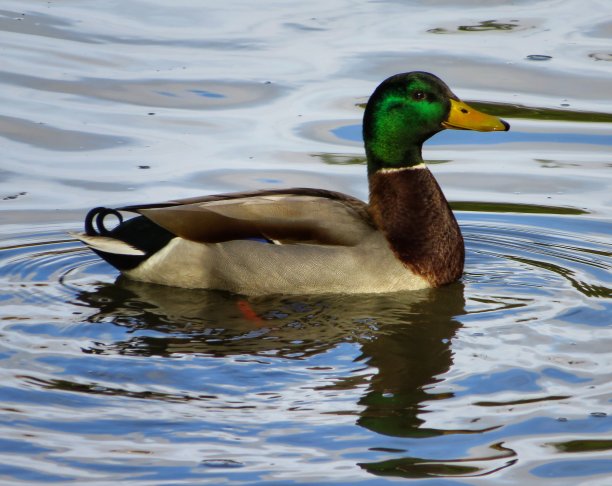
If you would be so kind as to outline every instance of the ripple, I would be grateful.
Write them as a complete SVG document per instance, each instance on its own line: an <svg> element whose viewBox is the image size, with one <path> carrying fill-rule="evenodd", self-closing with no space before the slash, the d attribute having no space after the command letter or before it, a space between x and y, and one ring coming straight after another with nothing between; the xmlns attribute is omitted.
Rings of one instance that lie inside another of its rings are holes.
<svg viewBox="0 0 612 486"><path fill-rule="evenodd" d="M480 261L475 267L467 266L466 277L468 281L484 278L487 282L498 280L514 287L524 287L550 294L566 288L568 284L587 297L609 297L611 291L612 249L604 238L598 238L592 235L605 234L609 224L595 220L579 220L550 216L531 216L528 223L525 216L521 217L521 226L514 225L512 216L497 215L490 220L485 216L462 226L468 247ZM591 237L577 236L583 231Z"/></svg>
<svg viewBox="0 0 612 486"><path fill-rule="evenodd" d="M132 140L126 137L111 136L74 130L66 130L14 117L0 116L0 132L4 138L34 146L40 149L70 151L95 150L113 148L120 144L128 144Z"/></svg>
<svg viewBox="0 0 612 486"><path fill-rule="evenodd" d="M83 264L83 250L71 239L59 239L31 244L25 243L0 249L0 255L4 275L8 281L21 284L28 283L61 283L66 275L73 272Z"/></svg>
<svg viewBox="0 0 612 486"><path fill-rule="evenodd" d="M162 39L153 37L147 38L128 34L116 35L88 32L78 29L80 22L67 20L66 17L58 16L32 11L25 13L18 11L0 10L0 30L28 36L38 36L65 41L70 41L83 44L105 44L157 46L179 46L212 49L232 50L249 48L254 50L262 43L252 38L233 38L225 40L221 39L217 40L197 38L181 38ZM185 19L190 17L184 12L187 7L183 6L182 15ZM173 13L169 8L164 16Z"/></svg>
<svg viewBox="0 0 612 486"><path fill-rule="evenodd" d="M439 50L428 49L397 53L391 50L386 52L368 53L362 55L359 61L352 64L343 75L376 81L387 75L406 71L406 66L419 66L446 79L452 79L455 87L467 87L479 96L483 96L492 101L500 101L500 92L506 93L504 101L508 101L508 97L512 96L517 102L525 104L526 100L536 95L539 103L547 103L548 107L557 105L559 98L580 100L579 106L586 111L597 111L609 116L609 104L604 101L609 90L609 80L604 74L586 75L587 69L583 67L570 71L566 69L536 69L539 64L526 60L520 64L516 62L517 58L511 55L509 59L500 60L500 55L464 57L458 64L456 58L448 53L448 46L444 47L440 46ZM495 35L495 32L460 33L456 37ZM513 31L503 31L503 35L513 35ZM588 91L583 89L586 82L590 86ZM526 49L532 49L534 45L528 45ZM494 86L497 92L491 92ZM478 71L478 76L473 75Z"/></svg>
<svg viewBox="0 0 612 486"><path fill-rule="evenodd" d="M104 78L87 78L77 81L43 78L1 71L0 77L4 83L46 92L56 92L141 106L164 108L172 108L196 110L207 109L223 109L241 106L251 106L269 101L282 95L288 89L268 82L231 81L167 79L111 80Z"/></svg>

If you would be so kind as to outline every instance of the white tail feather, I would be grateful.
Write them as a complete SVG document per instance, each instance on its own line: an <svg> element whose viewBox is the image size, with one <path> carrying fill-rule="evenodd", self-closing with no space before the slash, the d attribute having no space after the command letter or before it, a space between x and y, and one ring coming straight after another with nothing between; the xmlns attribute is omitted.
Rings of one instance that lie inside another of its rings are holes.
<svg viewBox="0 0 612 486"><path fill-rule="evenodd" d="M79 233L71 232L68 234L81 241L93 249L103 252L108 253L122 255L143 256L146 254L141 250L120 240L103 236L91 236L84 233Z"/></svg>

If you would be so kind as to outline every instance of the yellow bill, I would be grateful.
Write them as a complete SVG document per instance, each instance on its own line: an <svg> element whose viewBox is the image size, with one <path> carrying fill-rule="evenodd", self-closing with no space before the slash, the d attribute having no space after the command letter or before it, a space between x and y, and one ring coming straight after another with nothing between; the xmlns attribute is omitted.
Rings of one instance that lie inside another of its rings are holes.
<svg viewBox="0 0 612 486"><path fill-rule="evenodd" d="M442 127L450 129L458 129L482 131L508 131L510 127L508 123L498 117L486 114L473 108L461 101L450 99L451 107L447 119L442 122Z"/></svg>

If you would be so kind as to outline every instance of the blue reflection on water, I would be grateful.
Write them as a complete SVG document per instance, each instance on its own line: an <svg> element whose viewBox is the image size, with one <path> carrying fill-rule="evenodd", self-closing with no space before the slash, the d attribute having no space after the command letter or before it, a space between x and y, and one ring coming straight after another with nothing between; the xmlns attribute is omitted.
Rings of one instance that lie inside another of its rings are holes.
<svg viewBox="0 0 612 486"><path fill-rule="evenodd" d="M594 327L610 327L610 320L609 316L612 315L612 302L599 301L597 304L598 308L592 308L585 306L572 308L565 312L559 314L558 318L566 322L577 325L586 325ZM610 273L606 269L602 269L598 276L602 276L602 282L610 281L609 280Z"/></svg>
<svg viewBox="0 0 612 486"><path fill-rule="evenodd" d="M222 94L209 91L205 90L195 89L189 91L199 96L210 98L225 98L226 96Z"/></svg>
<svg viewBox="0 0 612 486"><path fill-rule="evenodd" d="M560 380L570 383L580 383L592 381L591 379L578 376L570 373L566 371L555 368L546 368L541 371L542 374L549 377Z"/></svg>
<svg viewBox="0 0 612 486"><path fill-rule="evenodd" d="M18 478L20 482L27 481L45 483L51 482L60 483L64 482L68 483L73 481L73 477L54 475L46 471L45 472L41 472L17 466L5 464L0 464L0 475L5 477Z"/></svg>
<svg viewBox="0 0 612 486"><path fill-rule="evenodd" d="M455 393L457 396L464 395L490 394L505 391L511 391L515 392L519 390L526 392L542 390L537 383L539 374L521 369L512 369L496 373L482 374L476 374L457 382L457 384L466 388L463 390L459 390Z"/></svg>
<svg viewBox="0 0 612 486"><path fill-rule="evenodd" d="M53 449L41 447L28 442L0 438L0 451L6 452L9 451L13 454L35 454L45 452L49 452L53 450Z"/></svg>
<svg viewBox="0 0 612 486"><path fill-rule="evenodd" d="M525 132L517 131L484 133L466 130L444 130L425 143L429 145L489 145L505 143L532 142L585 144L594 145L612 145L612 137L608 135L569 133L557 133ZM340 139L358 142L362 142L362 126L359 124L342 126L330 131Z"/></svg>
<svg viewBox="0 0 612 486"><path fill-rule="evenodd" d="M122 381L143 386L148 384L167 385L171 390L179 389L185 392L191 391L198 395L204 393L208 395L242 396L249 387L256 387L259 393L271 391L279 391L279 385L284 386L294 383L299 383L301 379L300 375L293 372L289 366L265 368L263 369L236 365L213 358L202 358L198 366L190 365L181 361L171 362L164 358L149 358L145 361L136 361L129 359L116 359L111 362L101 361L93 355L75 358L68 358L60 356L47 356L37 359L43 365L55 368L56 375L77 376L86 368L90 377L99 380L111 380L115 382ZM207 374L202 374L202 365L208 370ZM229 388L226 383L234 383L237 385Z"/></svg>
<svg viewBox="0 0 612 486"><path fill-rule="evenodd" d="M612 428L612 417L596 417L590 416L582 419L571 419L566 421L562 421L548 417L534 417L521 422L507 425L502 428L493 431L487 434L490 440L501 440L506 441L509 437L530 436L543 436L556 434L565 435L572 433L589 434L601 434L608 433Z"/></svg>
<svg viewBox="0 0 612 486"><path fill-rule="evenodd" d="M47 406L51 406L55 405L65 407L71 407L76 409L83 408L90 408L100 406L95 397L84 394L79 394L67 391L62 392L50 393L44 389L20 389L9 386L2 386L0 389L0 397L2 397L2 402L7 403L18 404L22 403L27 404L38 404L43 403ZM16 422L12 419L6 420L0 416L0 425L4 424L14 427Z"/></svg>
<svg viewBox="0 0 612 486"><path fill-rule="evenodd" d="M590 460L557 461L548 464L544 464L533 468L530 472L536 476L541 477L564 477L593 476L599 474L612 473L612 459L592 459Z"/></svg>
<svg viewBox="0 0 612 486"><path fill-rule="evenodd" d="M388 436L370 431L362 430L357 436L351 425L321 426L316 430L290 433L291 423L275 423L273 430L287 430L286 434L267 437L268 443L285 444L289 447L301 446L306 447L317 447L325 440L326 449L342 453L342 457L358 460L371 460L371 448L382 447L408 451L418 451L419 457L434 460L443 460L452 457L468 457L471 449L497 443L509 441L514 437L541 437L549 435L577 433L588 434L604 434L609 432L612 427L612 417L590 417L562 421L548 417L536 417L515 423L498 427L478 433L461 433L428 437L414 437ZM349 442L343 439L345 437L351 437ZM268 423L265 429L272 430ZM380 458L387 458L383 453Z"/></svg>

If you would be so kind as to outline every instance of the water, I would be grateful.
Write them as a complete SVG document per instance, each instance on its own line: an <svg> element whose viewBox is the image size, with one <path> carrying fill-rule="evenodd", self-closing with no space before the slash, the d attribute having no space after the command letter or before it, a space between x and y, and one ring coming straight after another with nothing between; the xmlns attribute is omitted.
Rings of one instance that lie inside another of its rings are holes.
<svg viewBox="0 0 612 486"><path fill-rule="evenodd" d="M195 1L55 2L5 0L0 11L1 68L0 263L0 481L4 484L72 483L103 484L392 484L403 478L430 485L500 484L605 485L612 478L611 358L611 183L612 104L610 94L612 18L604 1L479 2L382 2L232 3L210 6ZM467 242L465 279L442 289L393 295L248 298L222 293L169 289L127 281L66 234L80 228L86 209L252 188L310 186L340 190L365 199L367 191L358 125L369 93L386 75L418 68L441 76L461 98L510 120L511 133L444 132L429 142L424 154L455 210Z"/></svg>

